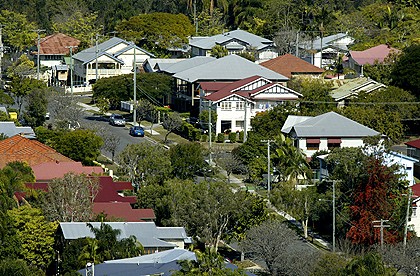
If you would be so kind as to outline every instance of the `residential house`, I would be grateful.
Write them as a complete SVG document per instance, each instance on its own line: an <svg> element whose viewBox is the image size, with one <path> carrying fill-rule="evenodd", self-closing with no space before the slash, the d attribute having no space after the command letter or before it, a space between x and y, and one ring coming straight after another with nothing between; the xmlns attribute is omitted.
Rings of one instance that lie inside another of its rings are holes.
<svg viewBox="0 0 420 276"><path fill-rule="evenodd" d="M200 87L201 92L204 97L200 106L202 110L207 110L209 105L214 106L217 113L216 133L224 132L227 130L235 132L245 130L250 130L251 126L250 121L257 113L267 111L275 106L283 103L289 101L297 100L302 95L278 83L273 82L260 76L253 76L248 78L231 83L206 82L200 83ZM208 89L203 91L202 87ZM216 87L220 89L214 91Z"/></svg>
<svg viewBox="0 0 420 276"><path fill-rule="evenodd" d="M110 77L125 74L129 74L133 72L134 64L134 53L135 51L136 67L141 67L147 58L154 57L154 55L139 47L132 43L117 37L114 37L93 47L84 50L79 52L73 56L75 83L84 84L95 82L97 78Z"/></svg>
<svg viewBox="0 0 420 276"><path fill-rule="evenodd" d="M16 126L14 121L1 121L0 124L0 133L4 134L5 136L10 137L17 135L20 135L26 138L31 139L35 139L36 135L34 131L31 127L27 126Z"/></svg>
<svg viewBox="0 0 420 276"><path fill-rule="evenodd" d="M116 220L129 222L150 221L155 221L156 217L153 209L133 209L129 202L94 202L93 207L93 213L98 215L101 214L105 214L107 217L107 219Z"/></svg>
<svg viewBox="0 0 420 276"><path fill-rule="evenodd" d="M65 86L67 85L67 81L69 76L69 71L68 73L69 66L65 64L60 64L62 65L55 65L51 67L52 72L51 77L51 84L54 86Z"/></svg>
<svg viewBox="0 0 420 276"><path fill-rule="evenodd" d="M367 94L374 92L380 91L382 89L386 88L387 86L381 83L365 77L359 77L359 78L344 80L338 80L333 83L339 83L339 86L334 88L330 93L331 97L337 102L338 108L346 105L350 99L358 97L359 93L363 92Z"/></svg>
<svg viewBox="0 0 420 276"><path fill-rule="evenodd" d="M143 70L148 73L157 72L161 72L165 71L166 68L178 62L186 60L187 59L178 58L180 59L172 58L150 58L146 60L145 60L143 64Z"/></svg>
<svg viewBox="0 0 420 276"><path fill-rule="evenodd" d="M157 227L154 222L105 222L114 229L120 230L119 240L133 236L141 243L144 248L145 253L149 254L176 248L184 249L184 248L192 243L192 239L188 237L183 227ZM91 231L86 222L61 222L59 228L59 232L62 237L63 241L72 240L88 237L94 238L94 235ZM99 229L101 222L88 222L94 227Z"/></svg>
<svg viewBox="0 0 420 276"><path fill-rule="evenodd" d="M411 212L410 222L409 224L413 231L414 230L418 238L419 237L420 237L420 190L420 183L417 183L411 187L412 191L412 199Z"/></svg>
<svg viewBox="0 0 420 276"><path fill-rule="evenodd" d="M397 49L384 44L380 44L380 45L367 49L363 51L349 51L348 55L348 59L346 62L348 67L354 70L358 75L363 76L363 66L367 64L372 65L376 62L377 63L382 63L387 60L385 59L392 54L396 54L401 51Z"/></svg>
<svg viewBox="0 0 420 276"><path fill-rule="evenodd" d="M95 176L103 175L104 171L102 167L98 166L83 166L81 162L71 161L67 162L46 162L38 164L31 166L34 175L37 182L48 182L54 179L59 178L63 178L65 174L71 173L79 175L83 174L87 176Z"/></svg>
<svg viewBox="0 0 420 276"><path fill-rule="evenodd" d="M40 39L39 46L39 56L40 66L45 66L50 68L56 65L61 65L63 60L64 56L69 55L69 47L74 47L74 52L75 52L80 43L80 40L69 36L62 33L55 33ZM37 50L33 53L35 61L37 59Z"/></svg>
<svg viewBox="0 0 420 276"><path fill-rule="evenodd" d="M405 143L406 147L407 155L416 159L420 159L420 139L416 139ZM415 177L420 178L420 163L416 163L414 167L414 176L417 176Z"/></svg>
<svg viewBox="0 0 420 276"><path fill-rule="evenodd" d="M29 139L24 137L20 135L16 135L11 137L4 140L0 141L0 168L2 168L8 163L14 161L20 161L28 163L31 166L47 162L72 162L73 160L59 153L50 147L43 144L38 141Z"/></svg>
<svg viewBox="0 0 420 276"><path fill-rule="evenodd" d="M274 42L268 39L266 39L243 30L235 30L208 37L194 37L190 38L191 56L211 56L211 49L217 45L224 47L228 52L228 54L238 54L246 52L255 53L255 58L257 62L268 60L278 56Z"/></svg>
<svg viewBox="0 0 420 276"><path fill-rule="evenodd" d="M320 78L324 72L324 69L318 68L320 67L315 66L310 63L295 56L290 54L284 54L286 55L279 56L273 59L260 63L260 65L265 67L271 70L287 77L287 78L298 77L305 77Z"/></svg>
<svg viewBox="0 0 420 276"><path fill-rule="evenodd" d="M380 135L380 133L352 120L334 112L329 112L318 116L312 117L308 117L289 115L284 124L281 131L286 134L294 140L294 145L297 147L309 158L316 152L322 150L330 150L339 147L358 147L364 145L363 139L367 137Z"/></svg>
<svg viewBox="0 0 420 276"><path fill-rule="evenodd" d="M355 40L346 33L340 33L324 37L319 37L313 40L305 41L299 44L299 57L320 68L324 68L334 63L334 62L340 54L345 55L349 52L348 45L349 47Z"/></svg>
<svg viewBox="0 0 420 276"><path fill-rule="evenodd" d="M176 91L172 100L172 104L178 111L191 111L191 116L198 117L200 99L200 93L198 87L201 82L233 82L257 75L273 82L284 83L288 80L288 78L264 67L234 54L217 59L201 57L205 59L203 64L185 69L177 72L173 74L177 84ZM174 64L168 68L169 71L174 69L174 67L183 67L185 61ZM211 61L206 59L213 59Z"/></svg>

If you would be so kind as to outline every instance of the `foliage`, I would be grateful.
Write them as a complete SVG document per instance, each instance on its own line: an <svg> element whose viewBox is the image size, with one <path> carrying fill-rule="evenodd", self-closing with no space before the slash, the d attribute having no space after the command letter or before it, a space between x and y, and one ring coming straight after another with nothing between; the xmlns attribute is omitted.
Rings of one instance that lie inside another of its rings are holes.
<svg viewBox="0 0 420 276"><path fill-rule="evenodd" d="M1 90L0 91L0 104L7 106L13 105L14 103L14 99L8 94ZM3 119L2 119L2 121L7 121Z"/></svg>
<svg viewBox="0 0 420 276"><path fill-rule="evenodd" d="M209 36L216 35L222 33L225 28L225 25L223 21L223 13L219 10L221 9L215 9L212 14L206 11L201 11L203 12L199 13L197 17L198 21L198 29L199 33L198 34L202 36Z"/></svg>
<svg viewBox="0 0 420 276"><path fill-rule="evenodd" d="M78 129L73 131L63 132L62 135L56 137L52 142L52 147L59 152L64 155L76 161L80 161L85 165L92 165L94 160L98 157L100 153L100 149L103 145L103 141L101 137L97 136L93 131L89 130Z"/></svg>
<svg viewBox="0 0 420 276"><path fill-rule="evenodd" d="M211 55L213 57L220 58L228 55L228 50L224 47L221 45L215 45L211 50L210 56Z"/></svg>
<svg viewBox="0 0 420 276"><path fill-rule="evenodd" d="M294 231L290 229L283 222L272 220L274 221L267 221L258 226L254 227L247 231L245 240L241 242L241 247L243 252L251 254L252 258L255 259L261 260L266 264L268 272L272 275L308 275L316 261L317 253L309 247L300 245L297 237ZM297 261L304 259L305 262Z"/></svg>
<svg viewBox="0 0 420 276"><path fill-rule="evenodd" d="M98 98L96 104L96 105L99 109L100 113L103 114L107 113L109 111L110 105L109 99L105 98Z"/></svg>
<svg viewBox="0 0 420 276"><path fill-rule="evenodd" d="M52 221L69 222L88 221L92 218L93 212L93 202L99 190L99 184L97 179L89 178L84 175L76 175L72 173L68 173L62 178L58 178L51 181L48 185L48 190L43 200L42 208L47 217Z"/></svg>
<svg viewBox="0 0 420 276"><path fill-rule="evenodd" d="M178 129L183 125L183 121L179 114L175 112L171 113L170 113L165 116L163 120L162 125L167 131L167 132L165 135L164 143L166 144L169 134Z"/></svg>
<svg viewBox="0 0 420 276"><path fill-rule="evenodd" d="M311 276L333 276L337 275L338 271L343 270L348 262L344 257L339 255L340 254L332 253L325 253L320 259L316 265L315 265L314 269L311 273Z"/></svg>
<svg viewBox="0 0 420 276"><path fill-rule="evenodd" d="M15 209L7 211L12 219L12 224L15 229L16 227L16 234L21 243L21 247L19 251L19 257L27 262L28 265L37 267L45 271L46 269L52 261L54 256L54 251L53 247L54 243L54 234L57 228L58 224L57 222L48 222L42 214L41 210L26 205Z"/></svg>
<svg viewBox="0 0 420 276"><path fill-rule="evenodd" d="M381 255L385 263L394 267L396 271L404 273L407 275L416 275L418 272L418 264L420 260L420 256L418 254L418 249L420 244L420 238L414 237L407 241L406 246L402 243L385 245L382 250L379 249L378 251Z"/></svg>
<svg viewBox="0 0 420 276"><path fill-rule="evenodd" d="M202 110L199 115L199 117L200 123L204 126L208 126L206 127L208 130L209 116L209 111L207 110ZM215 131L215 127L217 120L217 113L215 110L211 110L210 118L212 125L212 130Z"/></svg>
<svg viewBox="0 0 420 276"><path fill-rule="evenodd" d="M50 113L50 120L55 128L61 130L66 130L78 128L80 126L79 122L84 114L84 110L78 105L76 100L74 97L70 97L56 93L51 93L48 102L48 109Z"/></svg>
<svg viewBox="0 0 420 276"><path fill-rule="evenodd" d="M383 261L380 255L376 253L369 253L363 256L358 256L348 263L345 268L341 271L340 275L369 276L381 276L385 275L386 276L395 275L396 271L392 268L387 267Z"/></svg>
<svg viewBox="0 0 420 276"><path fill-rule="evenodd" d="M419 93L420 89L419 82L420 84L420 76L418 71L413 69L420 67L420 45L413 45L413 46L406 48L399 57L395 63L391 75L392 79L392 83L398 87L410 91L418 98L420 97Z"/></svg>
<svg viewBox="0 0 420 276"><path fill-rule="evenodd" d="M225 140L225 134L223 133L218 133L217 136L216 142L221 143L223 143Z"/></svg>
<svg viewBox="0 0 420 276"><path fill-rule="evenodd" d="M118 155L117 160L120 165L119 169L121 173L129 176L130 180L135 186L140 187L147 186L153 184L161 184L168 178L171 168L171 164L168 156L168 152L162 147L158 145L151 145L147 143L142 143L136 144L129 145Z"/></svg>
<svg viewBox="0 0 420 276"><path fill-rule="evenodd" d="M219 153L215 155L216 162L217 164L226 171L228 183L230 183L230 177L233 172L238 172L242 173L246 171L246 167L242 162L241 160L240 160L232 154L230 153Z"/></svg>
<svg viewBox="0 0 420 276"><path fill-rule="evenodd" d="M121 142L120 136L116 135L112 133L107 133L104 135L100 137L103 137L104 144L103 145L103 149L108 152L111 153L111 161L114 162L115 153L116 153L118 145L120 145L120 140Z"/></svg>
<svg viewBox="0 0 420 276"><path fill-rule="evenodd" d="M236 143L237 137L238 134L235 132L230 132L228 138L229 136L229 141L232 143Z"/></svg>
<svg viewBox="0 0 420 276"><path fill-rule="evenodd" d="M191 141L199 141L201 137L201 130L196 128L191 124L184 121L182 125L177 133L183 137Z"/></svg>
<svg viewBox="0 0 420 276"><path fill-rule="evenodd" d="M36 25L33 23L28 21L25 15L20 13L5 9L2 9L0 13L0 24L4 26L3 31L3 38L5 44L9 45L13 47L15 51L21 51L26 48L32 45L38 35L32 30L36 29Z"/></svg>
<svg viewBox="0 0 420 276"><path fill-rule="evenodd" d="M172 165L172 175L180 179L190 179L201 169L208 166L205 162L204 158L205 154L204 149L199 143L193 142L178 144L172 147L169 151L170 160Z"/></svg>
<svg viewBox="0 0 420 276"><path fill-rule="evenodd" d="M30 276L37 275L41 276L43 274L42 271L37 269L33 267L28 266L24 260L19 259L5 258L0 261L0 274L3 275L7 275L26 276Z"/></svg>
<svg viewBox="0 0 420 276"><path fill-rule="evenodd" d="M47 92L45 88L41 89L38 88L31 91L27 96L27 107L23 117L26 122L33 128L39 126L43 125L46 119L47 107L48 102L47 99Z"/></svg>
<svg viewBox="0 0 420 276"><path fill-rule="evenodd" d="M374 61L374 63L372 64L365 64L363 67L363 72L365 76L377 81L386 85L390 85L392 80L391 74L393 69L394 69L394 63L398 61L399 54L391 52L384 60L383 62Z"/></svg>
<svg viewBox="0 0 420 276"><path fill-rule="evenodd" d="M188 37L194 33L194 28L187 16L180 14L158 13L153 13L149 14L142 14L134 16L127 20L124 20L116 26L116 30L125 38L129 40L133 40L142 47L150 51L158 56L164 55L169 48L181 47L183 44L188 42Z"/></svg>

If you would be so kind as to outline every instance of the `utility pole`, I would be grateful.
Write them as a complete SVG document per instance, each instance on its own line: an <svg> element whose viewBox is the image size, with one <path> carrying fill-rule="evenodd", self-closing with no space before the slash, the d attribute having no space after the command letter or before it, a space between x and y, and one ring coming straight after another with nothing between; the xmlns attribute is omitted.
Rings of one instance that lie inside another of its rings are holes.
<svg viewBox="0 0 420 276"><path fill-rule="evenodd" d="M196 14L196 0L194 0L194 18L195 32L196 36L198 33L198 22Z"/></svg>
<svg viewBox="0 0 420 276"><path fill-rule="evenodd" d="M268 166L267 173L268 171L267 178L267 187L268 195L269 195L271 188L270 173L271 175L270 163L271 165L270 154L270 143L275 141L273 140L261 140L261 142L266 143L267 143L267 168Z"/></svg>
<svg viewBox="0 0 420 276"><path fill-rule="evenodd" d="M137 74L136 57L136 45L133 41L134 56L133 61L133 65L134 71L133 78L134 88L133 86L134 92L134 96L133 113L133 125L137 125L137 114L136 110L137 102L136 94L137 86L136 82Z"/></svg>
<svg viewBox="0 0 420 276"><path fill-rule="evenodd" d="M96 77L95 78L95 84L98 80L98 38L99 34L96 34L95 45L95 73Z"/></svg>
<svg viewBox="0 0 420 276"><path fill-rule="evenodd" d="M411 188L408 188L409 191L407 197L407 206L406 215L404 231L404 234L403 243L405 249L407 242L408 224L410 211L411 202L411 200L412 194L411 196L412 191Z"/></svg>
<svg viewBox="0 0 420 276"><path fill-rule="evenodd" d="M248 104L246 100L244 102L244 134L243 143L245 143L247 139L247 116L248 118L247 113L247 106Z"/></svg>
<svg viewBox="0 0 420 276"><path fill-rule="evenodd" d="M45 31L45 29L37 29L32 31L37 32L37 80L39 80L40 68L40 33Z"/></svg>
<svg viewBox="0 0 420 276"><path fill-rule="evenodd" d="M2 28L5 26L0 24L0 83L1 85L2 77L2 66L1 68L2 61L1 63L2 59L4 50L2 39Z"/></svg>
<svg viewBox="0 0 420 276"><path fill-rule="evenodd" d="M390 225L386 225L383 223L388 222L390 221L388 220L384 220L382 219L378 221L372 221L373 224L380 223L380 225L376 225L372 226L377 228L380 227L380 240L381 250L383 250L383 232L384 228L386 228L390 227Z"/></svg>
<svg viewBox="0 0 420 276"><path fill-rule="evenodd" d="M72 98L73 96L73 60L72 56L73 52L73 48L77 48L77 46L66 46L66 48L69 48L70 54L70 79L71 93Z"/></svg>
<svg viewBox="0 0 420 276"><path fill-rule="evenodd" d="M209 139L209 164L211 167L212 163L212 122L211 115L212 111L211 106L212 106L211 101L208 101L208 114L209 112L208 118L209 124L208 122Z"/></svg>
<svg viewBox="0 0 420 276"><path fill-rule="evenodd" d="M334 179L333 181L332 187L333 191L332 199L333 209L333 243L332 247L334 253L335 252L336 246L336 232L336 215L335 198L335 186L336 182Z"/></svg>
<svg viewBox="0 0 420 276"><path fill-rule="evenodd" d="M299 57L299 31L298 29L296 36L296 40L295 53L296 57Z"/></svg>

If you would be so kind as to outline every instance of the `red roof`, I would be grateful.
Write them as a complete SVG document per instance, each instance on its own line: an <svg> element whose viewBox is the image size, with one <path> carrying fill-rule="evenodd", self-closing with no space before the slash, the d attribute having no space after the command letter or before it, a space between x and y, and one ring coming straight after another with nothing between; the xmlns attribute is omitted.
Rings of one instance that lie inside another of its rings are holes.
<svg viewBox="0 0 420 276"><path fill-rule="evenodd" d="M420 197L420 183L418 183L416 184L412 186L411 185L412 193L413 197Z"/></svg>
<svg viewBox="0 0 420 276"><path fill-rule="evenodd" d="M114 182L111 176L99 176L99 186L100 186L98 194L95 198L94 202L128 202L132 204L136 203L136 196L123 196L118 193L124 190L133 190L133 185L129 182Z"/></svg>
<svg viewBox="0 0 420 276"><path fill-rule="evenodd" d="M410 141L405 143L405 144L414 148L420 149L420 139L418 139L416 140Z"/></svg>
<svg viewBox="0 0 420 276"><path fill-rule="evenodd" d="M45 163L39 164L32 166L32 170L33 170L36 181L46 181L51 180L55 178L62 178L66 174L71 172L75 174L96 175L103 175L103 168L96 166L83 166L81 162L47 162Z"/></svg>
<svg viewBox="0 0 420 276"><path fill-rule="evenodd" d="M69 54L69 46L79 46L80 42L81 41L77 39L66 35L61 33L56 33L45 37L40 40L40 54L43 55L65 55ZM75 53L75 51L77 49L73 49Z"/></svg>
<svg viewBox="0 0 420 276"><path fill-rule="evenodd" d="M205 98L212 101L216 101L230 95L236 90L261 78L263 78L259 76L253 76L240 80L236 81L230 84L225 86L221 89L216 92L209 95Z"/></svg>
<svg viewBox="0 0 420 276"><path fill-rule="evenodd" d="M130 204L131 203L125 202L117 202L99 203L95 202L93 206L93 212L96 214L104 213L110 218L114 218L121 219L127 222L133 222L145 220L155 220L156 218L153 209L133 209Z"/></svg>
<svg viewBox="0 0 420 276"><path fill-rule="evenodd" d="M386 57L392 52L396 52L397 53L401 51L397 49L384 44L380 45L376 46L363 51L350 51L350 56L360 65L370 64L374 64L375 61L382 62L383 62Z"/></svg>
<svg viewBox="0 0 420 276"><path fill-rule="evenodd" d="M217 91L230 84L232 83L230 82L200 82L200 85L203 90L210 93L213 92Z"/></svg>
<svg viewBox="0 0 420 276"><path fill-rule="evenodd" d="M316 75L323 74L324 70L309 63L297 57L290 54L285 54L276 58L260 63L260 65L265 67L271 70L290 78L294 75L299 74L318 74Z"/></svg>
<svg viewBox="0 0 420 276"><path fill-rule="evenodd" d="M14 161L20 161L27 162L31 166L32 166L47 162L76 162L69 158L59 153L53 149L35 140L31 140L26 138L19 135L16 135L11 137L4 140L0 141L0 168L2 168L8 163Z"/></svg>

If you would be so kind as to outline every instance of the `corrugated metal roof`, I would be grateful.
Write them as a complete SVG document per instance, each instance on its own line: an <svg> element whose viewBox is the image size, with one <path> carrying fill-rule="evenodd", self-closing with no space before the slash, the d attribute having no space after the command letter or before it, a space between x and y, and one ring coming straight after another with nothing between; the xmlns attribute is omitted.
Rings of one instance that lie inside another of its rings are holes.
<svg viewBox="0 0 420 276"><path fill-rule="evenodd" d="M192 83L198 81L209 81L213 80L220 81L233 81L240 80L257 75L273 81L286 81L289 79L284 76L266 68L234 54L233 54L186 70L176 73L173 77ZM180 64L178 63L174 65Z"/></svg>
<svg viewBox="0 0 420 276"><path fill-rule="evenodd" d="M197 56L192 58L181 61L166 67L167 68L160 68L161 71L171 74L174 74L202 65L216 60L216 58L212 57L201 56Z"/></svg>
<svg viewBox="0 0 420 276"><path fill-rule="evenodd" d="M145 263L168 263L173 261L184 260L196 260L195 253L184 249L178 248L174 248L176 249L167 250L160 252L131 258L121 259L115 260L105 261L105 263L110 263L114 264L119 263L134 263L138 264Z"/></svg>

